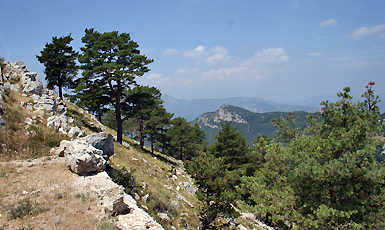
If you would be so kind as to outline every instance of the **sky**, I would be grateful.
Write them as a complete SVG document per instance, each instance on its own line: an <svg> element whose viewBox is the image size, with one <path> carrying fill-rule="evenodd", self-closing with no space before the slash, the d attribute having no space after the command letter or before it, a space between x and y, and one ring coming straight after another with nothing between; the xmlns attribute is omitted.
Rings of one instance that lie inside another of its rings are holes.
<svg viewBox="0 0 385 230"><path fill-rule="evenodd" d="M138 83L157 87L164 93L180 99L224 98L233 97L258 97L276 102L298 101L308 98L320 98L335 95L347 86L351 87L353 95L359 96L363 93L368 82L375 81L374 90L376 94L385 94L385 0L325 0L321 1L303 0L170 0L132 0L128 1L70 0L65 1L47 0L1 0L0 5L0 55L10 62L23 61L30 72L36 72L44 79L44 67L35 57L54 36L61 37L71 34L73 40L71 44L77 52L85 45L81 42L85 28L93 28L100 33L115 31L122 33L130 33L131 39L138 43L141 53L154 60L149 66L150 72L137 79Z"/></svg>

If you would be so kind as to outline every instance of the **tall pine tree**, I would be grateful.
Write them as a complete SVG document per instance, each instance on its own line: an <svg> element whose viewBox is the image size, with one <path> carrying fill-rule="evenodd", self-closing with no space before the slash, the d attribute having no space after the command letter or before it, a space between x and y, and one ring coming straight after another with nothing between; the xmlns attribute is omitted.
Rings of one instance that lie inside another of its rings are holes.
<svg viewBox="0 0 385 230"><path fill-rule="evenodd" d="M99 79L99 82L104 82L109 91L111 104L114 109L117 126L117 141L122 144L123 122L130 117L122 114L125 105L121 103L125 101L124 89L128 89L136 83L135 78L140 76L149 71L147 65L154 61L148 58L144 55L140 55L139 45L131 39L130 35L126 33L119 34L117 31L100 33L91 28L85 30L85 36L81 39L85 46L81 48L82 53L79 57L79 62L82 63L83 76L93 82L95 79Z"/></svg>
<svg viewBox="0 0 385 230"><path fill-rule="evenodd" d="M36 55L36 57L40 63L44 64L45 68L46 79L48 88L53 90L54 86L58 86L59 95L61 99L63 99L62 87L69 87L72 85L74 76L76 76L78 68L75 61L78 55L69 44L73 40L70 33L70 35L62 37L57 38L56 36L52 38L52 43L46 43L45 48L41 51L41 55Z"/></svg>

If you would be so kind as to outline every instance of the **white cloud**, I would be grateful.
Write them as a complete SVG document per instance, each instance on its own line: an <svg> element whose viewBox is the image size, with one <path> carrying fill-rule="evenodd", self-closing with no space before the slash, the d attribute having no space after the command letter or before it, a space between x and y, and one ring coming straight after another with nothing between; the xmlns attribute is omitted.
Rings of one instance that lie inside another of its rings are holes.
<svg viewBox="0 0 385 230"><path fill-rule="evenodd" d="M175 49L169 48L165 50L162 52L162 55L166 56L175 55L180 53L181 52Z"/></svg>
<svg viewBox="0 0 385 230"><path fill-rule="evenodd" d="M194 58L199 58L205 55L204 51L206 48L206 47L201 45L199 46L193 50L188 50L183 52L185 53L183 54L185 57Z"/></svg>
<svg viewBox="0 0 385 230"><path fill-rule="evenodd" d="M230 67L232 68L227 68L213 69L206 71L201 72L201 76L200 80L203 81L211 81L224 80L228 80L230 79L235 80L235 77L238 81L239 79L244 77L241 77L251 70L247 67Z"/></svg>
<svg viewBox="0 0 385 230"><path fill-rule="evenodd" d="M194 49L194 51L201 52L203 52L206 48L207 47L201 45L199 46L198 47Z"/></svg>
<svg viewBox="0 0 385 230"><path fill-rule="evenodd" d="M226 48L219 46L215 46L213 49L212 48L210 53L213 54L209 57L207 59L208 62L220 61L224 60L229 57L227 56L228 52Z"/></svg>
<svg viewBox="0 0 385 230"><path fill-rule="evenodd" d="M337 20L335 19L330 19L326 20L320 23L320 26L324 27L325 26L334 25L338 25Z"/></svg>
<svg viewBox="0 0 385 230"><path fill-rule="evenodd" d="M262 49L262 51L257 52L253 57L246 62L246 64L252 64L250 65L257 64L265 64L269 63L273 64L286 62L290 59L289 58L284 50L285 49L281 47L279 48L272 48Z"/></svg>
<svg viewBox="0 0 385 230"><path fill-rule="evenodd" d="M370 27L364 27L358 28L354 30L351 36L354 37L358 37L366 35L380 32L384 30L385 30L385 25L381 24L383 25L379 25Z"/></svg>
<svg viewBox="0 0 385 230"><path fill-rule="evenodd" d="M323 53L317 52L313 53L306 54L309 56L318 56L322 54Z"/></svg>
<svg viewBox="0 0 385 230"><path fill-rule="evenodd" d="M209 50L206 49L207 47L201 45L199 46L193 50L188 50L183 53L184 57L192 58L196 59L201 62L207 63L222 62L229 60L230 60L231 56L228 56L228 52L226 48L220 46L216 46Z"/></svg>

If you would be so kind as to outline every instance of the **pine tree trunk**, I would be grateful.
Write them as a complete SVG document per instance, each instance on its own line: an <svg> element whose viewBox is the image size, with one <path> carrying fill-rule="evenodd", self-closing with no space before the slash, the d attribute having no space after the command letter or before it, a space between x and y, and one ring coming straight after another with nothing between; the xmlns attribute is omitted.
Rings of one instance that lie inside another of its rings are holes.
<svg viewBox="0 0 385 230"><path fill-rule="evenodd" d="M122 121L121 117L120 112L118 113L117 111L116 115L117 127L117 143L118 141L121 145L122 143L122 136L123 132Z"/></svg>

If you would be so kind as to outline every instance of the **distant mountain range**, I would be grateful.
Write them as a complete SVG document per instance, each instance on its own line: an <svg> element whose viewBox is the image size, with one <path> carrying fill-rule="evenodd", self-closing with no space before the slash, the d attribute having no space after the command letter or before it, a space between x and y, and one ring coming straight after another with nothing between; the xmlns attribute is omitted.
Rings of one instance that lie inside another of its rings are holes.
<svg viewBox="0 0 385 230"><path fill-rule="evenodd" d="M318 108L314 106L305 106L295 105L281 104L275 103L271 101L267 101L260 98L254 97L240 97L217 99L195 99L191 100L181 99L177 99L169 95L163 95L162 98L164 106L169 113L174 113L174 117L184 117L187 121L191 121L204 113L217 110L223 105L230 105L239 107L250 111L251 112L264 113L277 111L284 112L302 111L309 112L314 112L318 110Z"/></svg>
<svg viewBox="0 0 385 230"><path fill-rule="evenodd" d="M197 123L205 133L209 146L215 141L215 137L218 133L221 126L221 122L228 121L232 121L232 126L238 127L237 131L241 131L249 144L252 145L254 141L256 141L258 136L262 135L266 135L270 138L272 138L276 135L278 130L271 122L272 118L285 117L289 115L289 112L277 112L255 113L242 108L230 105L224 105L214 112L207 112L197 118L190 123L194 124ZM306 118L309 113L304 111L291 112L291 114L294 118L299 117L296 123L297 127L305 128L307 125L307 120ZM314 114L319 114L318 112Z"/></svg>

